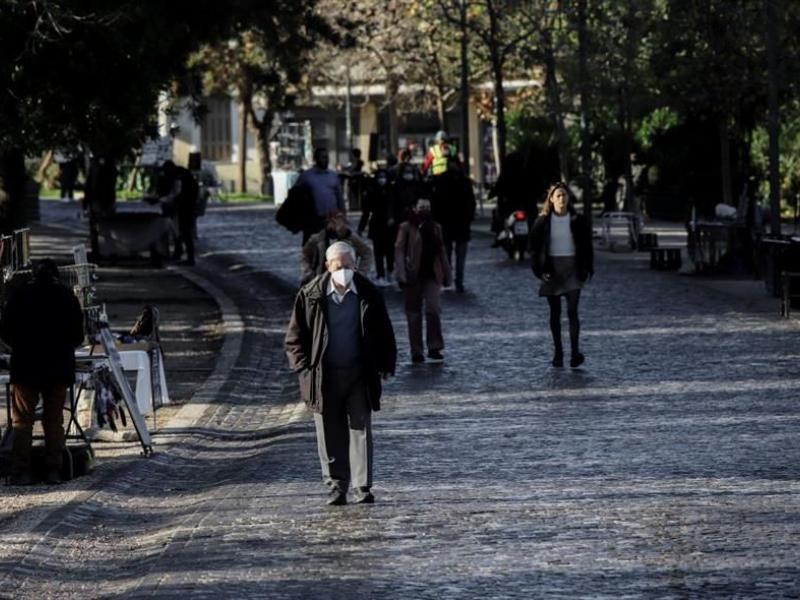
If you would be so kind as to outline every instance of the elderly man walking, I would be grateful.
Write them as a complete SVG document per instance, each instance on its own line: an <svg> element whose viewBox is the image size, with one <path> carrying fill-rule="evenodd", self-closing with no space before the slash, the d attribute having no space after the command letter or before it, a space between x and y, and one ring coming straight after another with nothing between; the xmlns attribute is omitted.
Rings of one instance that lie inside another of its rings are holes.
<svg viewBox="0 0 800 600"><path fill-rule="evenodd" d="M323 479L329 489L328 505L342 505L347 503L348 484L352 483L355 503L373 503L372 484L372 451L371 411L380 410L381 381L394 374L396 359L396 344L393 330L382 295L368 279L355 272L356 262L355 252L350 244L341 241L333 243L326 251L326 272L316 277L298 292L286 335L285 346L290 365L299 377L301 396L314 414L319 456Z"/></svg>

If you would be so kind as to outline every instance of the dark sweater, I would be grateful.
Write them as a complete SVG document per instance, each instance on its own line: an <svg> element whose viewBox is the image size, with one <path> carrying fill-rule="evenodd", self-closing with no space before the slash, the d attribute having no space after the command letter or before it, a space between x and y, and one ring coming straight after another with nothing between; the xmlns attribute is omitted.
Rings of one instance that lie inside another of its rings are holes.
<svg viewBox="0 0 800 600"><path fill-rule="evenodd" d="M325 366L336 368L348 368L357 367L361 361L360 304L358 297L355 293L347 293L342 300L341 304L336 303L330 295L326 300L326 311L328 331L328 342L323 361Z"/></svg>

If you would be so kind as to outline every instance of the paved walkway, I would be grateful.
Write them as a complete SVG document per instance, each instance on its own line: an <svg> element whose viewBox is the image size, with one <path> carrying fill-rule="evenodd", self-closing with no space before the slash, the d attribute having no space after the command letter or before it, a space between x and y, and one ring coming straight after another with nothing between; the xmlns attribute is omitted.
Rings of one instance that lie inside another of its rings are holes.
<svg viewBox="0 0 800 600"><path fill-rule="evenodd" d="M397 377L387 386L384 410L376 416L376 505L325 508L312 427L296 399L296 382L286 368L281 343L296 280L298 240L275 227L272 212L255 206L211 210L200 226L204 245L197 273L225 292L242 323L228 331L229 376L212 389L196 414L161 437L172 442L167 450L98 485L87 498L56 510L34 528L4 531L0 559L0 590L14 590L14 597L129 596L394 598L535 597L779 597L800 595L800 449L797 402L800 332L796 322L779 320L774 305L737 300L692 278L650 271L637 262L600 254L596 277L585 293L582 308L587 366L577 371L551 369L545 305L538 297L528 268L511 263L481 239L472 244L464 296L445 295L445 365L410 366L399 292L386 290L401 350Z"/></svg>

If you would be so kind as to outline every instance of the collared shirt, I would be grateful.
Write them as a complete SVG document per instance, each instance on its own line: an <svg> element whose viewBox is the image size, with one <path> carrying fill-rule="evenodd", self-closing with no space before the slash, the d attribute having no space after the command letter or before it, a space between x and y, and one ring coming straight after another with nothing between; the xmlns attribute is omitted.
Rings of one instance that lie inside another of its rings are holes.
<svg viewBox="0 0 800 600"><path fill-rule="evenodd" d="M358 296L357 288L354 281L351 281L350 285L342 295L337 290L331 277L328 287L327 294L332 300L338 304L341 304L344 298L348 292L352 292L354 295Z"/></svg>

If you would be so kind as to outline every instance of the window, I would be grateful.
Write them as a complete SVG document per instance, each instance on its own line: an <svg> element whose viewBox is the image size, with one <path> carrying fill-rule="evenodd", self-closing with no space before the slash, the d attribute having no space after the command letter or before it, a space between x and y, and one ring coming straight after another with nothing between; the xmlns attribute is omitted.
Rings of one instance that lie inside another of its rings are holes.
<svg viewBox="0 0 800 600"><path fill-rule="evenodd" d="M201 151L204 159L221 162L230 162L232 158L232 145L231 134L232 124L231 119L230 100L226 97L217 96L207 98L205 101L207 112L202 121L201 138Z"/></svg>

